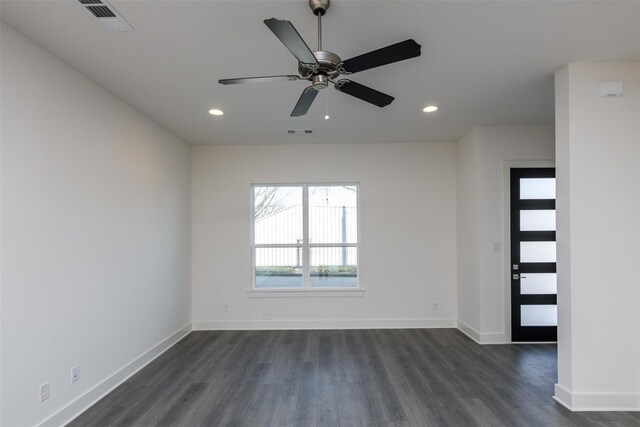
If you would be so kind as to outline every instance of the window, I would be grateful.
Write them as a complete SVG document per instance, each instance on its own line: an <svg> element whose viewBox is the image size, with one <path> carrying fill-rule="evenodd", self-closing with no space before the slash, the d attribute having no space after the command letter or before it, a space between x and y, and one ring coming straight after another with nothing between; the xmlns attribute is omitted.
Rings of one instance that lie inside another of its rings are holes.
<svg viewBox="0 0 640 427"><path fill-rule="evenodd" d="M299 185L252 185L252 238L254 289L358 289L358 184L303 184Z"/></svg>

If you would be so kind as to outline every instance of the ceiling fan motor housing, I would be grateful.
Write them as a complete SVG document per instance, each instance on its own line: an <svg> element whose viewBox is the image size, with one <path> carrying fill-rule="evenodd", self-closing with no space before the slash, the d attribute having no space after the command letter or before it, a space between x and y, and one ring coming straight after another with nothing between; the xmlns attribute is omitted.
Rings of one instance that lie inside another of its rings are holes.
<svg viewBox="0 0 640 427"><path fill-rule="evenodd" d="M312 53L316 58L319 64L320 64L316 71L310 68L308 64L303 64L299 62L298 70L302 78L311 80L311 77L315 75L322 74L332 79L337 78L340 74L338 70L338 66L342 61L340 57L333 52L323 51L316 51Z"/></svg>
<svg viewBox="0 0 640 427"><path fill-rule="evenodd" d="M330 5L330 0L309 0L309 6L315 15L318 15L323 16L326 12Z"/></svg>

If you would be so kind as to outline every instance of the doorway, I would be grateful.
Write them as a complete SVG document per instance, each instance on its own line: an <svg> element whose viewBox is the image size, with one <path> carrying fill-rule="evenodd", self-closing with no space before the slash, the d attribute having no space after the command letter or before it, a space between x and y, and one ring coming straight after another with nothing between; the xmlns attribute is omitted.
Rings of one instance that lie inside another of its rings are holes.
<svg viewBox="0 0 640 427"><path fill-rule="evenodd" d="M510 172L510 210L511 260L510 264L511 284L511 341L518 342L557 341L557 300L555 191L556 185L555 168L512 168Z"/></svg>

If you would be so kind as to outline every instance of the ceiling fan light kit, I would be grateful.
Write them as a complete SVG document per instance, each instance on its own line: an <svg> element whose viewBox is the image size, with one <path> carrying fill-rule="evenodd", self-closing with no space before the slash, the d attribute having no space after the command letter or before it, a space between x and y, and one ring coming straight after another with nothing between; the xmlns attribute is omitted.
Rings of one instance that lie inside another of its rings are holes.
<svg viewBox="0 0 640 427"><path fill-rule="evenodd" d="M284 75L222 79L218 82L224 85L265 82L307 80L312 84L303 91L291 114L292 118L305 115L308 111L320 90L327 88L331 83L337 90L380 107L388 105L395 99L391 96L345 78L339 77L351 74L419 56L421 52L421 47L415 40L411 39L369 52L344 61L336 54L322 49L322 18L326 13L330 5L330 0L309 0L309 6L318 19L318 49L312 52L295 28L289 21L274 18L266 19L264 23L298 60L298 69L299 75Z"/></svg>

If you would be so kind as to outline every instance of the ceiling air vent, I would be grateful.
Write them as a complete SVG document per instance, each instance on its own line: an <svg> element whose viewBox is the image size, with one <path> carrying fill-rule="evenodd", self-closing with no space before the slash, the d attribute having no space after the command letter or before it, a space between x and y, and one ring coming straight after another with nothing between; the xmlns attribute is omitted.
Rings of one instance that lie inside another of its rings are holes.
<svg viewBox="0 0 640 427"><path fill-rule="evenodd" d="M97 18L116 18L116 16L107 6L101 5L99 6L88 6L87 9L88 10Z"/></svg>
<svg viewBox="0 0 640 427"><path fill-rule="evenodd" d="M311 129L288 129L287 132L289 134L312 134L315 132Z"/></svg>
<svg viewBox="0 0 640 427"><path fill-rule="evenodd" d="M78 0L84 9L100 22L104 29L108 31L133 31L133 29L129 23L109 4L104 0Z"/></svg>

